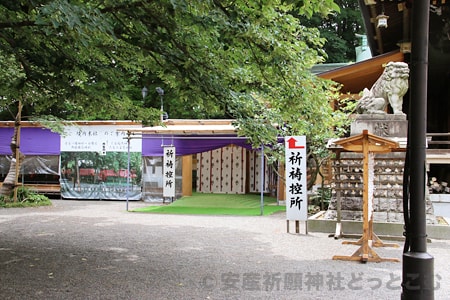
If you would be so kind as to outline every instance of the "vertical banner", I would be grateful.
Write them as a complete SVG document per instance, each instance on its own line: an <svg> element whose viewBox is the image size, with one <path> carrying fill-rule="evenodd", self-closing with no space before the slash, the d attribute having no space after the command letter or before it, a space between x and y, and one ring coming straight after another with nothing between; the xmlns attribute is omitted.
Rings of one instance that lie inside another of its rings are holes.
<svg viewBox="0 0 450 300"><path fill-rule="evenodd" d="M374 172L375 160L375 156L374 152L369 152L368 159L368 210L368 214L369 220L370 222L373 218L373 211L374 191L374 179L375 181Z"/></svg>
<svg viewBox="0 0 450 300"><path fill-rule="evenodd" d="M175 147L171 146L164 146L163 171L163 197L175 197L175 157L176 159Z"/></svg>
<svg viewBox="0 0 450 300"><path fill-rule="evenodd" d="M306 136L289 136L285 138L285 153L286 175L285 173L286 181L286 212L287 220L306 221L307 217L308 204L307 201L307 173L306 162L307 158L306 151Z"/></svg>

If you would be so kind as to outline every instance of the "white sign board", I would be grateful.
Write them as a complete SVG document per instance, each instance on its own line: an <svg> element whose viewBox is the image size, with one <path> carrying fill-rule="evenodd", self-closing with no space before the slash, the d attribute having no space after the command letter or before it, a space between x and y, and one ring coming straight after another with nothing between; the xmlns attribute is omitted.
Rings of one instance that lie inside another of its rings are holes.
<svg viewBox="0 0 450 300"><path fill-rule="evenodd" d="M171 146L164 146L163 169L163 197L175 197L175 164L176 158L175 147Z"/></svg>
<svg viewBox="0 0 450 300"><path fill-rule="evenodd" d="M368 213L369 221L372 220L373 216L373 209L374 189L374 181L375 179L374 174L375 156L373 152L368 153Z"/></svg>
<svg viewBox="0 0 450 300"><path fill-rule="evenodd" d="M285 138L285 156L286 172L285 176L286 180L286 212L287 220L306 221L308 208L307 197L307 171L306 162L307 158L306 145L306 136L289 136Z"/></svg>
<svg viewBox="0 0 450 300"><path fill-rule="evenodd" d="M65 133L61 138L61 151L66 152L97 152L104 154L107 152L127 152L128 150L127 132L123 131L116 131L123 126L113 125L76 125L74 126L68 126L64 128ZM141 139L130 139L130 152L141 152L142 148L142 143ZM131 128L142 128L142 126L137 125L135 126L127 126Z"/></svg>

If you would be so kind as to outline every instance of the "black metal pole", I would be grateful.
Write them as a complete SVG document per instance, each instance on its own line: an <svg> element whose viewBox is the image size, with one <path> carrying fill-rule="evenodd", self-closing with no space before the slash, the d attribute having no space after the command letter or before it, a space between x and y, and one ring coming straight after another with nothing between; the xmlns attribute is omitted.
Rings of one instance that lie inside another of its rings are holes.
<svg viewBox="0 0 450 300"><path fill-rule="evenodd" d="M403 254L402 293L401 300L412 299L434 300L434 258L427 252L426 217L426 201L425 197L426 179L426 141L427 107L428 65L429 12L430 6L430 1L414 1L412 11L412 28L410 74L410 97L408 147L410 160L409 169L410 173L409 180L409 211L403 211L410 216L404 220L409 220L409 224L406 224L406 235L405 250Z"/></svg>

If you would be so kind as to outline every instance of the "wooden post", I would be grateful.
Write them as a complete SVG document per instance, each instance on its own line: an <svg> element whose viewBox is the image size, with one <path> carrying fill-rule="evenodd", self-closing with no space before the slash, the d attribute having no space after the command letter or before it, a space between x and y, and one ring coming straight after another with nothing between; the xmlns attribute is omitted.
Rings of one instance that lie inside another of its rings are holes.
<svg viewBox="0 0 450 300"><path fill-rule="evenodd" d="M300 233L300 222L299 220L295 220L295 233L298 234ZM289 221L289 220L286 220L286 224L287 232L288 234L290 230ZM307 223L307 221L305 221L305 234L308 234Z"/></svg>
<svg viewBox="0 0 450 300"><path fill-rule="evenodd" d="M285 179L280 177L282 177L281 173L282 174L285 174L285 166L283 163L279 163L278 180L278 191L277 195L278 201L285 200L286 200L285 183Z"/></svg>
<svg viewBox="0 0 450 300"><path fill-rule="evenodd" d="M186 156L182 156L182 196L192 196L192 161L193 163L192 155L184 155Z"/></svg>

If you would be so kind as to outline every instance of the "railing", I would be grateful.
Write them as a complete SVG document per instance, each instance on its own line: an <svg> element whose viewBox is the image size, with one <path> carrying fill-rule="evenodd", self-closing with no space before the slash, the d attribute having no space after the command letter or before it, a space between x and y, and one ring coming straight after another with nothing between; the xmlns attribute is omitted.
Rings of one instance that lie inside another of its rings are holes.
<svg viewBox="0 0 450 300"><path fill-rule="evenodd" d="M438 149L440 145L450 145L450 139L449 141L450 135L450 133L427 133L427 141L428 145L438 145ZM438 138L437 140L434 138Z"/></svg>
<svg viewBox="0 0 450 300"><path fill-rule="evenodd" d="M449 137L450 139L450 133L427 133L427 142L428 146L426 150L426 156L427 164L450 164L450 142Z"/></svg>

